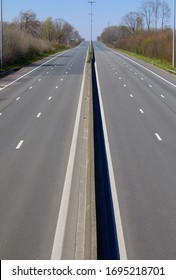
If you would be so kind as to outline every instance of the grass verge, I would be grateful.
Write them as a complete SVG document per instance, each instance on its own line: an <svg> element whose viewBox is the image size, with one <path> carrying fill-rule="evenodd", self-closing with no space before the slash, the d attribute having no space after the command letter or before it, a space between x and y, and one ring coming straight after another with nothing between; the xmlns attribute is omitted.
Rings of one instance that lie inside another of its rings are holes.
<svg viewBox="0 0 176 280"><path fill-rule="evenodd" d="M89 47L89 55L87 60L87 64L88 62L90 64L92 62L93 56L93 51L92 47Z"/></svg>
<svg viewBox="0 0 176 280"><path fill-rule="evenodd" d="M173 68L169 62L167 61L165 61L161 59L145 57L145 56L138 54L128 51L121 49L114 49L116 50L129 55L136 58L148 63L157 67L163 70L167 71L169 70L176 71L176 67Z"/></svg>

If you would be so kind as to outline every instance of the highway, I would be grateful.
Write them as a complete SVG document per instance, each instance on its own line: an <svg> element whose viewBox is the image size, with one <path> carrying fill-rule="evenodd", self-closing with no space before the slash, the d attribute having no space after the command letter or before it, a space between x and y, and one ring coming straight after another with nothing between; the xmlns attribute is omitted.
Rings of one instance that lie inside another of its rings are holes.
<svg viewBox="0 0 176 280"><path fill-rule="evenodd" d="M0 258L8 260L19 259L75 259L75 243L79 238L77 232L84 224L84 214L79 212L80 202L79 185L81 176L80 172L83 122L85 118L83 107L85 80L85 65L89 42L83 42L80 46L53 56L42 63L37 63L32 67L28 67L19 71L0 80ZM99 42L94 42L95 63L108 165L118 238L121 259L145 260L160 259L176 259L176 153L176 78L169 74L150 65L131 57L107 48Z"/></svg>
<svg viewBox="0 0 176 280"><path fill-rule="evenodd" d="M47 61L24 74L13 81L8 77L1 80L0 103L0 259L44 259L53 259L57 258L74 259L75 240L78 205L78 194L80 163L80 148L81 143L80 128L80 120L82 116L82 106L84 79L85 79L84 70L89 43L85 42L78 47L53 56Z"/></svg>
<svg viewBox="0 0 176 280"><path fill-rule="evenodd" d="M112 186L112 191L119 242L121 259L145 260L146 259L176 259L176 78L169 74L150 65L136 59L107 48L99 42L95 42L94 45L97 75L100 99L102 100L101 109L109 167Z"/></svg>

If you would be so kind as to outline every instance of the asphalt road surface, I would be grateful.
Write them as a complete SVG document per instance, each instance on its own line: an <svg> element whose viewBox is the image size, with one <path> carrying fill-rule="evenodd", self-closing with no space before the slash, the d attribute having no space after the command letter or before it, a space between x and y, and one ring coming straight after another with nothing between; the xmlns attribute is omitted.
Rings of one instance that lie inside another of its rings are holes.
<svg viewBox="0 0 176 280"><path fill-rule="evenodd" d="M63 236L60 236L60 258L68 259L74 259L75 226L77 217L79 168L80 153L79 148L80 138L78 133L81 105L82 88L84 76L83 72L89 43L85 42L76 48L57 55L16 80L8 82L8 78L1 80L0 103L0 259L46 259L57 258L58 240L57 231L63 231ZM72 140L77 120L77 129L78 141ZM78 148L74 157L74 148L77 144ZM62 220L58 219L60 211L62 211ZM70 183L71 187L64 187Z"/></svg>
<svg viewBox="0 0 176 280"><path fill-rule="evenodd" d="M158 69L138 60L111 50L97 42L94 43L96 63L99 83L100 93L102 99L103 109L111 158L110 173L114 174L115 187L117 192L122 230L122 235L119 239L121 251L124 258L131 259L176 259L176 78Z"/></svg>
<svg viewBox="0 0 176 280"><path fill-rule="evenodd" d="M78 202L78 192L80 165L80 152L81 138L80 127L82 92L84 77L84 67L89 43L84 42L81 46L53 57L43 64L33 69L14 80L6 78L1 80L0 96L0 259L74 259ZM102 100L101 107L109 166L115 212L117 222L120 251L122 258L133 259L176 259L176 141L176 78L156 68L122 54L110 50L98 43L94 43L99 92Z"/></svg>

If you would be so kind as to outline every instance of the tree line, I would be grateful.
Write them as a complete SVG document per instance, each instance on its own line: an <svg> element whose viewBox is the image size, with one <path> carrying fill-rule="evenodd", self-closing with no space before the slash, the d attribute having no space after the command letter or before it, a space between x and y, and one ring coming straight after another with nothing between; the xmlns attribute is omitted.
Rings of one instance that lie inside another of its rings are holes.
<svg viewBox="0 0 176 280"><path fill-rule="evenodd" d="M149 31L153 30L157 31L159 27L159 29L163 30L167 28L168 28L168 24L170 17L170 9L167 2L165 1L155 0L152 0L148 1L142 1L141 4L140 9L139 7L138 11L133 11L126 14L122 19L122 24L127 26L132 32L139 31L146 29Z"/></svg>
<svg viewBox="0 0 176 280"><path fill-rule="evenodd" d="M170 19L171 13L170 9L166 1L156 0L152 0L148 1L142 1L140 7L137 11L132 11L124 15L119 26L109 26L105 28L100 37L103 42L112 46L113 47L119 48L141 54L148 57L157 58L171 63L172 59L172 31L168 24Z"/></svg>
<svg viewBox="0 0 176 280"><path fill-rule="evenodd" d="M10 65L18 63L23 60L27 57L33 57L41 53L49 53L54 50L61 48L70 47L74 46L80 43L82 39L79 33L71 24L64 20L60 18L53 20L52 17L49 17L43 21L39 20L35 12L31 10L21 11L18 17L11 22L3 23L3 60L5 65Z"/></svg>

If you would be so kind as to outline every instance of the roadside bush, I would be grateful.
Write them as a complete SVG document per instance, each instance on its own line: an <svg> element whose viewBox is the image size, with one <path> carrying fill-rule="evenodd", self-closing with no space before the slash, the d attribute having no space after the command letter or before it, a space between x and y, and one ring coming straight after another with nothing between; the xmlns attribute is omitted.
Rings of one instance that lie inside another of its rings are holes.
<svg viewBox="0 0 176 280"><path fill-rule="evenodd" d="M4 39L3 41L4 45L3 47L4 51L3 56L5 65L12 65L17 63L29 57L33 57L40 53L47 52L51 51L51 46L49 42L45 40L45 41L39 38L35 38L29 34L26 33L21 30L19 30L15 24L5 24L4 27Z"/></svg>
<svg viewBox="0 0 176 280"><path fill-rule="evenodd" d="M117 37L115 43L114 42L114 47L122 49L136 53L151 58L156 58L161 60L162 61L169 62L171 65L172 57L172 34L171 30L158 30L157 32L153 31L154 32L143 31L136 33L132 35L130 34L127 36L122 35ZM104 41L102 42L106 43L108 42Z"/></svg>
<svg viewBox="0 0 176 280"><path fill-rule="evenodd" d="M142 41L140 47L140 54L141 54L148 57L154 58L158 58L164 61L166 61L171 62L172 58L172 35L170 31L163 31L165 32L159 31L161 32L154 32L150 34L145 38Z"/></svg>

